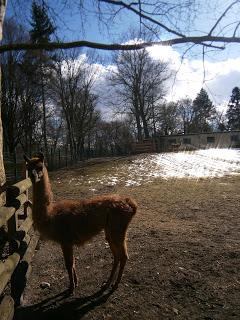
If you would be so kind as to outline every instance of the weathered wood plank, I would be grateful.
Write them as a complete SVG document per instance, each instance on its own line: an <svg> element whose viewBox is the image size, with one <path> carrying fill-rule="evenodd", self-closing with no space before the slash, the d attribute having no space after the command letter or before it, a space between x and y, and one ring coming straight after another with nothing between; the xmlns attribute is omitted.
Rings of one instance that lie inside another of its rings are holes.
<svg viewBox="0 0 240 320"><path fill-rule="evenodd" d="M28 247L23 257L21 262L27 262L28 264L30 263L35 252L35 249L39 240L39 236L38 234L34 234L32 237Z"/></svg>
<svg viewBox="0 0 240 320"><path fill-rule="evenodd" d="M12 297L8 295L5 295L0 305L0 319L3 320L12 320L14 315L14 301Z"/></svg>
<svg viewBox="0 0 240 320"><path fill-rule="evenodd" d="M17 197L28 189L32 186L32 183L30 178L27 178L7 188L7 192L9 197L13 198Z"/></svg>
<svg viewBox="0 0 240 320"><path fill-rule="evenodd" d="M26 286L27 282L27 280L31 272L31 261L34 255L37 244L39 239L39 235L35 233L32 237L28 247L21 261L18 265L12 277L11 286L11 294L14 299L15 303L17 306L21 304L22 299L22 295Z"/></svg>
<svg viewBox="0 0 240 320"><path fill-rule="evenodd" d="M6 223L15 213L16 209L13 207L0 207L0 227L1 227L6 224Z"/></svg>
<svg viewBox="0 0 240 320"><path fill-rule="evenodd" d="M11 277L11 276L20 260L20 254L19 254L15 252L10 256L9 256L5 262L1 262L0 267L0 294L2 293L5 287L9 281Z"/></svg>
<svg viewBox="0 0 240 320"><path fill-rule="evenodd" d="M26 284L26 280L30 272L30 262L34 253L39 237L35 234L31 240L30 235L27 234L33 223L31 214L28 215L28 209L29 205L28 200L28 190L32 185L31 180L27 178L7 188L6 196L6 206L0 208L0 227L7 224L8 226L8 235L10 239L10 247L13 250L11 255L4 261L0 261L0 296L11 279L11 285L12 297L8 296L4 297L0 305L0 320L12 320L14 313L14 303L16 302L13 293L17 290L20 298ZM21 270L25 269L25 271L22 275L22 280L18 276L18 281L23 282L22 291L18 288L14 286L15 281L13 281L15 273L18 269ZM19 207L23 211L26 218L18 228L17 218L19 213Z"/></svg>
<svg viewBox="0 0 240 320"><path fill-rule="evenodd" d="M18 221L21 220L27 219L26 218L26 217L24 213L24 209L25 203L24 206L19 208L20 209L16 210L16 214L18 217Z"/></svg>
<svg viewBox="0 0 240 320"><path fill-rule="evenodd" d="M28 216L20 226L18 230L18 231L22 231L26 233L29 231L33 223L32 216L30 213Z"/></svg>
<svg viewBox="0 0 240 320"><path fill-rule="evenodd" d="M7 224L8 230L8 238L11 239L13 238L17 231L17 215L15 214L8 220ZM11 240L9 244L10 252L11 253L13 253L15 250L14 246L12 241Z"/></svg>
<svg viewBox="0 0 240 320"><path fill-rule="evenodd" d="M14 207L16 211L17 210L22 206L24 205L24 203L28 201L27 197L25 193L20 194L18 197L14 198L9 198L8 193L7 194L7 207Z"/></svg>
<svg viewBox="0 0 240 320"><path fill-rule="evenodd" d="M16 240L15 242L18 252L15 252L10 256L4 262L0 262L0 294L2 293L7 284L10 280L13 273L19 262L21 257L27 249L27 247L30 241L30 236L26 235L22 241L20 241Z"/></svg>
<svg viewBox="0 0 240 320"><path fill-rule="evenodd" d="M13 252L17 251L20 247L27 244L20 242L24 241L28 240L29 235L27 235L28 231L29 231L33 224L33 221L31 216L29 216L21 225L15 235L11 240L11 245L13 249Z"/></svg>

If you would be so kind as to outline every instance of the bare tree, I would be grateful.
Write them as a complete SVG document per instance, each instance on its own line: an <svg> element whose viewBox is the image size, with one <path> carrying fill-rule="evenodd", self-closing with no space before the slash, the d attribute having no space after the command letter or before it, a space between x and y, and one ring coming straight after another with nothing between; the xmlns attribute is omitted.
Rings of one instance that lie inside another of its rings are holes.
<svg viewBox="0 0 240 320"><path fill-rule="evenodd" d="M191 99L189 98L186 98L179 100L177 104L178 104L177 112L181 125L181 131L185 134L189 133L190 132L190 128L192 125L194 114L193 104Z"/></svg>
<svg viewBox="0 0 240 320"><path fill-rule="evenodd" d="M216 121L216 129L222 132L228 130L228 119L226 114L227 113L222 110L220 111L221 110L216 110L215 123Z"/></svg>
<svg viewBox="0 0 240 320"><path fill-rule="evenodd" d="M106 121L101 121L96 128L95 133L95 138L94 145L95 153L99 156L108 156L125 155L131 153L132 149L133 140L133 136L129 127L129 124L127 120L122 121L118 120L108 122Z"/></svg>
<svg viewBox="0 0 240 320"><path fill-rule="evenodd" d="M38 89L34 83L34 79L36 78L35 69L33 71L31 64L26 58L25 53L13 52L7 52L2 55L1 63L2 73L1 94L2 92L2 108L3 128L5 148L13 157L14 162L16 163L16 148L18 144L22 145L24 150L31 153L31 148L34 128L37 121L39 121L39 111L37 105L39 98ZM14 20L10 20L5 23L4 35L4 41L11 43L27 37L27 32L21 25L16 24Z"/></svg>
<svg viewBox="0 0 240 320"><path fill-rule="evenodd" d="M143 49L144 50L136 50L129 52L120 52L119 55L115 55L114 62L116 66L116 70L113 70L109 80L110 85L114 88L116 93L120 98L120 104L118 107L125 113L132 113L135 118L137 129L138 140L142 140L144 138L149 138L150 134L149 127L149 121L151 114L152 108L164 95L164 83L170 76L167 63L155 60L151 58L147 50Z"/></svg>
<svg viewBox="0 0 240 320"><path fill-rule="evenodd" d="M159 104L156 116L156 120L158 131L159 132L165 135L170 135L176 133L177 133L179 125L179 120L177 116L177 103L175 102L171 102L167 103Z"/></svg>
<svg viewBox="0 0 240 320"><path fill-rule="evenodd" d="M77 52L71 52L73 53L63 56L56 65L56 71L53 91L55 91L55 102L62 108L67 127L67 141L70 145L70 149L73 160L76 160L83 155L84 145L87 135L94 125L97 118L95 113L96 111L96 106L97 96L92 92L92 88L94 80L94 71L86 62L84 56L78 57Z"/></svg>

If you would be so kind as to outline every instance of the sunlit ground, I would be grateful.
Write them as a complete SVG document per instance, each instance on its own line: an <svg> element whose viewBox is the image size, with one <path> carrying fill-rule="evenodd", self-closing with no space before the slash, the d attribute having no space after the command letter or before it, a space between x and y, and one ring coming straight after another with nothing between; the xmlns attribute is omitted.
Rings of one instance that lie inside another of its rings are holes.
<svg viewBox="0 0 240 320"><path fill-rule="evenodd" d="M229 175L240 174L240 149L207 149L205 150L201 150L173 153L147 154L140 155L123 162L113 162L112 166L108 167L105 171L97 171L93 176L89 175L69 177L69 184L75 185L79 185L83 183L88 185L89 189L93 191L96 184L100 185L113 186L117 184L122 184L126 186L137 185L154 182L154 179L158 178L167 179L177 179L186 178L191 179L208 178L221 177L225 175ZM60 178L57 183L61 183Z"/></svg>
<svg viewBox="0 0 240 320"><path fill-rule="evenodd" d="M193 179L200 178L219 177L230 174L235 174L240 173L240 150L236 149L232 150L228 149L208 149L206 150L201 150L189 152L167 153L152 155L142 159L136 159L128 168L129 172L132 177L132 183L138 183L141 181L150 181L156 177L160 177L165 179L174 178L186 178ZM130 179L127 183L131 183Z"/></svg>

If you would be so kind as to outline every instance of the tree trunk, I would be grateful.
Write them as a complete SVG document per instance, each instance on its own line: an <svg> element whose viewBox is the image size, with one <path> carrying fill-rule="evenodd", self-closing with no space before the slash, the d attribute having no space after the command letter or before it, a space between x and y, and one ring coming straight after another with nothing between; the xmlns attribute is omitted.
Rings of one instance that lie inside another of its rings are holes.
<svg viewBox="0 0 240 320"><path fill-rule="evenodd" d="M2 129L1 110L1 100L0 103L0 205L3 205L5 202L5 198L4 187L6 180L4 165L3 160L3 133ZM5 12L7 4L7 0L0 0L0 42L2 39L2 30ZM1 87L1 69L0 71L0 89Z"/></svg>
<svg viewBox="0 0 240 320"><path fill-rule="evenodd" d="M137 128L137 140L140 141L142 140L142 129L140 117L140 114L137 101L135 100L133 100L133 113L135 117Z"/></svg>
<svg viewBox="0 0 240 320"><path fill-rule="evenodd" d="M49 154L48 147L47 136L46 113L46 109L45 92L44 84L43 73L43 69L41 65L41 91L42 97L43 115L43 139L44 143L45 155L47 159L47 163L49 160Z"/></svg>
<svg viewBox="0 0 240 320"><path fill-rule="evenodd" d="M144 112L144 101L142 101L141 95L139 98L139 102L140 116L142 121L144 136L145 139L148 139L149 137L148 122L147 124L146 116Z"/></svg>
<svg viewBox="0 0 240 320"><path fill-rule="evenodd" d="M148 126L145 115L143 113L142 118L142 120L144 133L144 137L145 139L149 139L150 135L149 134Z"/></svg>
<svg viewBox="0 0 240 320"><path fill-rule="evenodd" d="M153 132L155 138L156 136L156 122L155 111L155 107L153 103L152 104L152 116L153 128Z"/></svg>
<svg viewBox="0 0 240 320"><path fill-rule="evenodd" d="M142 139L142 129L139 115L136 113L135 115L137 127L137 137L138 141L141 141Z"/></svg>
<svg viewBox="0 0 240 320"><path fill-rule="evenodd" d="M16 148L14 147L12 156L13 156L14 171L14 180L17 181L17 161Z"/></svg>

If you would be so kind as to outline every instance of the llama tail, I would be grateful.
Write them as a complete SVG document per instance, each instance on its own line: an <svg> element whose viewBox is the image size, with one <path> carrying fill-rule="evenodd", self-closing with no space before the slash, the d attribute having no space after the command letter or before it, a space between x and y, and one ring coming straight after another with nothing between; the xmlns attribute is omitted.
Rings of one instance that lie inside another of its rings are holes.
<svg viewBox="0 0 240 320"><path fill-rule="evenodd" d="M127 197L125 200L126 200L126 202L131 209L132 216L133 214L134 216L137 210L137 203L132 199Z"/></svg>

